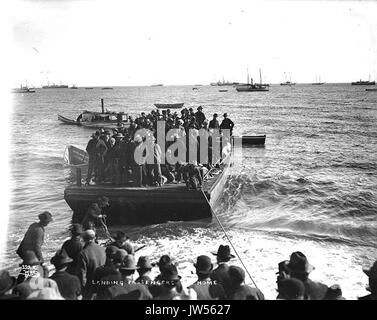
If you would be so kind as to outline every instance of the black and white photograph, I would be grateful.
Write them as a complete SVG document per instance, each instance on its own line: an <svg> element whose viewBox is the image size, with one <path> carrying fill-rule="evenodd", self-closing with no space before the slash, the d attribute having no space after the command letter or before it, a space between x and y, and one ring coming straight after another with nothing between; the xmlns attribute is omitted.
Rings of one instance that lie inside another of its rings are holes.
<svg viewBox="0 0 377 320"><path fill-rule="evenodd" d="M168 318L216 315L223 318L236 312L233 300L377 300L377 1L212 0L16 0L2 2L2 61L1 88L3 131L1 165L0 300L82 300L148 300L140 315L152 319L153 315ZM183 310L180 303L167 300L192 300ZM133 305L125 302L128 311Z"/></svg>

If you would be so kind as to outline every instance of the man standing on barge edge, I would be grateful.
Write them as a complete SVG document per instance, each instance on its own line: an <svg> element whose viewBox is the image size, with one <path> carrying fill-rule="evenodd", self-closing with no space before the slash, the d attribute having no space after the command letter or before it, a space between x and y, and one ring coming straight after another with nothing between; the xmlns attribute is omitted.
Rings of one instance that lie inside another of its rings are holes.
<svg viewBox="0 0 377 320"><path fill-rule="evenodd" d="M52 220L52 215L49 211L45 211L38 215L40 221L31 224L28 229L21 243L16 252L23 261L25 256L25 251L29 250L34 252L40 263L43 263L44 261L42 253L41 248L44 242L45 228Z"/></svg>

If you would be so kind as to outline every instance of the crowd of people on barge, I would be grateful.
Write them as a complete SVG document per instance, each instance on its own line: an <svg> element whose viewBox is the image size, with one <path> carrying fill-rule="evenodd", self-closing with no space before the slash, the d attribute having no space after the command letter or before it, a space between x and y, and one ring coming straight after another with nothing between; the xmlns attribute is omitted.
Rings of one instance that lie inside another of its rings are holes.
<svg viewBox="0 0 377 320"><path fill-rule="evenodd" d="M20 265L21 269L17 277L11 276L7 270L0 270L0 300L112 300L265 300L264 294L259 288L245 284L245 270L233 264L235 258L228 245L219 245L217 252L213 253L216 258L216 266L208 254L196 257L193 266L196 270L197 280L184 289L176 260L167 254L161 255L158 262L153 262L150 257L136 254L142 248L136 248L124 232L118 231L111 242L100 244L97 238L95 229L86 228L81 224L71 224L71 238L63 243L61 247L50 260L55 269L54 273L50 275L50 269L44 259L42 247L46 228L53 219L52 214L46 211L39 215L39 221L30 225L17 251L22 261ZM310 274L314 269L303 252L293 252L289 259L279 263L276 282L277 294L276 300L344 300L341 287L336 284L330 286L310 279ZM362 300L377 300L377 260L371 268L363 270L368 277L370 295L358 298ZM159 273L154 279L151 275L153 268L159 268Z"/></svg>
<svg viewBox="0 0 377 320"><path fill-rule="evenodd" d="M222 131L229 130L231 137L234 126L233 121L229 119L227 113L223 113L223 120L219 124L218 114L213 114L213 119L208 121L203 111L203 107L199 106L196 112L191 108L185 108L179 112L173 112L169 109L163 110L156 109L147 114L143 112L135 118L129 116L129 126L111 130L101 129L93 133L86 147L89 157L89 163L86 184L91 185L93 173L95 183L110 183L118 185L125 185L131 182L136 186L160 186L166 183L174 183L185 182L189 189L195 189L201 186L204 175L214 166L218 166L218 161L212 158L212 134L215 130ZM186 154L173 164L166 161L162 164L162 152L166 152L173 143L182 144ZM164 121L165 128L165 134L174 132L165 144L165 150L161 150L160 145L156 142L158 121ZM200 144L199 133L201 129L208 133L208 157L204 160L200 159ZM144 142L149 146L152 161L146 162L142 156L139 162L135 160L135 151L141 148ZM195 158L191 159L189 153L191 141L199 142L191 148L196 148ZM146 134L140 134L142 128Z"/></svg>

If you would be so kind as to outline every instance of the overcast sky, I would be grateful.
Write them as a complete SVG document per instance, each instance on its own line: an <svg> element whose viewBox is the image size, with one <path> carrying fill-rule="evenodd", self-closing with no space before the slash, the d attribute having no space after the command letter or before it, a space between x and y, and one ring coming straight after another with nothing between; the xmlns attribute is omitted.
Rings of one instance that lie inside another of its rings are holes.
<svg viewBox="0 0 377 320"><path fill-rule="evenodd" d="M285 80L285 74L290 75L293 82L314 82L317 74L325 82L348 82L360 79L377 79L377 2L367 1L259 1L150 0L127 1L123 0L61 0L49 1L12 1L10 10L12 17L12 86L28 80L29 85L38 86L50 82L61 82L80 86L99 85L147 85L159 83L170 84L206 84L221 79L246 82L247 67L254 80L259 80L259 67L266 82L277 83Z"/></svg>

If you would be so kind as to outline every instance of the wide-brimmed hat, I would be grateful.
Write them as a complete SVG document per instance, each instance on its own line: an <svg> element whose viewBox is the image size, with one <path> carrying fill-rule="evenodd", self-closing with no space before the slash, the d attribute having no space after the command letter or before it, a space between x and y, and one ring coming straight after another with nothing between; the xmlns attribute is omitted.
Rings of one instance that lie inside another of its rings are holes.
<svg viewBox="0 0 377 320"><path fill-rule="evenodd" d="M377 278L377 261L375 261L372 267L368 269L367 268L363 268L363 271L368 277L373 278Z"/></svg>
<svg viewBox="0 0 377 320"><path fill-rule="evenodd" d="M17 282L17 279L14 277L10 276L9 272L6 270L1 270L0 273L0 295L4 294L6 292L16 286Z"/></svg>
<svg viewBox="0 0 377 320"><path fill-rule="evenodd" d="M228 259L235 258L235 256L234 255L230 253L230 247L227 245L220 245L218 249L217 253L213 253L213 255L217 256L219 258L224 259Z"/></svg>
<svg viewBox="0 0 377 320"><path fill-rule="evenodd" d="M75 223L76 224L72 224L72 226L70 228L71 234L75 236L81 235L83 232L83 226L81 224Z"/></svg>
<svg viewBox="0 0 377 320"><path fill-rule="evenodd" d="M49 222L53 221L51 212L45 211L43 212L42 213L38 215L38 219L39 218L41 222Z"/></svg>
<svg viewBox="0 0 377 320"><path fill-rule="evenodd" d="M308 274L314 270L314 266L310 265L307 258L303 253L298 251L299 252L293 252L290 257L290 259L286 266L287 270L291 272L300 273L306 273Z"/></svg>
<svg viewBox="0 0 377 320"><path fill-rule="evenodd" d="M200 106L196 109L198 110L202 110L203 108L204 107Z"/></svg>
<svg viewBox="0 0 377 320"><path fill-rule="evenodd" d="M214 112L213 117L218 117L218 115L219 114L215 113Z"/></svg>
<svg viewBox="0 0 377 320"><path fill-rule="evenodd" d="M125 136L121 133L117 133L115 137L117 139L125 138L123 137Z"/></svg>
<svg viewBox="0 0 377 320"><path fill-rule="evenodd" d="M117 241L121 241L123 242L127 240L128 239L130 238L122 231L118 231L113 238L115 238L113 239Z"/></svg>
<svg viewBox="0 0 377 320"><path fill-rule="evenodd" d="M202 255L197 257L197 261L194 265L198 273L205 275L209 274L212 272L213 268L213 263L212 265L211 260L208 256L204 255Z"/></svg>
<svg viewBox="0 0 377 320"><path fill-rule="evenodd" d="M152 269L156 264L151 262L149 258L150 257L144 256L140 256L137 263L137 267L140 269Z"/></svg>
<svg viewBox="0 0 377 320"><path fill-rule="evenodd" d="M27 250L23 252L23 261L20 265L20 266L25 265L38 265L40 264L40 260L37 257L34 251L28 250Z"/></svg>
<svg viewBox="0 0 377 320"><path fill-rule="evenodd" d="M165 266L162 273L161 274L163 280L172 281L177 281L181 279L181 276L178 275L178 271L176 266L173 264L169 264Z"/></svg>
<svg viewBox="0 0 377 320"><path fill-rule="evenodd" d="M228 274L232 282L234 282L240 284L244 281L245 277L245 273L243 269L237 266L230 266L228 272Z"/></svg>
<svg viewBox="0 0 377 320"><path fill-rule="evenodd" d="M226 117L229 115L226 113L224 113L223 116Z"/></svg>
<svg viewBox="0 0 377 320"><path fill-rule="evenodd" d="M166 266L172 263L171 259L169 255L164 255L162 256L161 256L159 260L156 264L161 268Z"/></svg>
<svg viewBox="0 0 377 320"><path fill-rule="evenodd" d="M59 267L67 265L73 261L74 260L70 258L65 250L61 249L56 252L55 256L52 257L50 261L55 267Z"/></svg>
<svg viewBox="0 0 377 320"><path fill-rule="evenodd" d="M130 271L138 269L138 267L136 265L135 259L134 255L127 255L123 260L123 261L119 268L121 270L128 270Z"/></svg>

